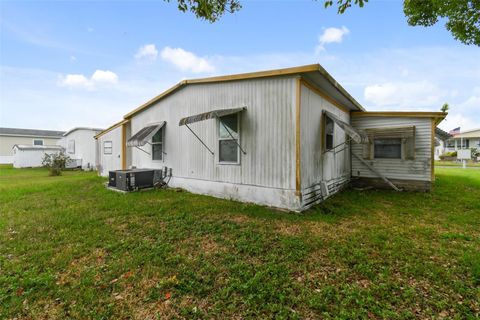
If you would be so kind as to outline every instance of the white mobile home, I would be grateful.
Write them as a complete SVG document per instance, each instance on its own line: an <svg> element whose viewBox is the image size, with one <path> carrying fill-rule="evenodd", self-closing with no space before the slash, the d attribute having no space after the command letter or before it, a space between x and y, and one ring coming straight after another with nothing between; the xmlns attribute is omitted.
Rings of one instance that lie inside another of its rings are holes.
<svg viewBox="0 0 480 320"><path fill-rule="evenodd" d="M469 150L467 151L463 151L467 154L473 149L480 150L480 129L474 129L472 130L468 130L462 131L450 136L446 142L446 146L444 150L446 152L453 152L455 151L460 152L460 150Z"/></svg>
<svg viewBox="0 0 480 320"><path fill-rule="evenodd" d="M41 167L43 158L44 158L45 154L57 154L63 151L63 148L60 146L25 145L14 145L13 150L13 167L16 168Z"/></svg>
<svg viewBox="0 0 480 320"><path fill-rule="evenodd" d="M367 170L392 186L390 179L430 183L432 179L433 139L435 125L445 117L445 113L397 113L393 116L369 113L344 90L319 64L285 69L183 81L126 115L123 121L110 130L97 135L97 142L122 140L119 144L120 161L108 163L106 158L99 157L103 175L107 175L109 170L132 168L172 168L171 186L184 188L193 192L299 211L303 210L336 192L350 182L353 176L368 182L372 176ZM363 152L366 144L372 151L365 160ZM397 132L381 133L392 126L398 127ZM414 165L414 169L394 169L394 167L409 167ZM403 187L410 187L410 183L403 183ZM355 161L356 157L360 158L361 165Z"/></svg>
<svg viewBox="0 0 480 320"><path fill-rule="evenodd" d="M59 143L66 149L66 155L68 155L76 165L74 166L80 167L85 170L95 169L97 161L97 157L95 135L102 131L104 129L83 127L77 127L68 131L64 134L61 142Z"/></svg>
<svg viewBox="0 0 480 320"><path fill-rule="evenodd" d="M12 164L14 160L13 148L15 145L42 146L57 145L65 132L61 131L31 129L9 128L0 128L0 164Z"/></svg>
<svg viewBox="0 0 480 320"><path fill-rule="evenodd" d="M109 171L126 168L126 158L121 156L122 154L126 155L126 144L122 144L123 139L122 134L126 128L125 124L127 124L129 120L124 120L115 124L96 135L95 138L97 142L96 148L97 158L97 163L96 165L99 175L108 176ZM122 164L122 159L125 163Z"/></svg>

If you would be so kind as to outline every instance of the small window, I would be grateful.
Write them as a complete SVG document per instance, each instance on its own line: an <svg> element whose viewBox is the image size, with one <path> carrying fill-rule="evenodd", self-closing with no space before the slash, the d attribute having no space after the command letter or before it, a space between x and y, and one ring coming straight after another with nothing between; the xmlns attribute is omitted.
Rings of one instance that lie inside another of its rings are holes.
<svg viewBox="0 0 480 320"><path fill-rule="evenodd" d="M38 146L42 146L44 143L45 142L41 139L34 139L33 141L33 145Z"/></svg>
<svg viewBox="0 0 480 320"><path fill-rule="evenodd" d="M159 130L158 130L152 138L152 160L163 160L163 147L164 143L163 142L164 138L164 134L163 133L164 127L163 127Z"/></svg>
<svg viewBox="0 0 480 320"><path fill-rule="evenodd" d="M334 121L330 118L327 116L325 116L325 147L326 151L333 149L334 147L333 142L334 144Z"/></svg>
<svg viewBox="0 0 480 320"><path fill-rule="evenodd" d="M69 140L68 143L67 148L67 152L70 154L74 154L75 152L75 140Z"/></svg>
<svg viewBox="0 0 480 320"><path fill-rule="evenodd" d="M374 158L395 159L402 159L402 138L383 138L381 139L374 139Z"/></svg>
<svg viewBox="0 0 480 320"><path fill-rule="evenodd" d="M112 141L105 141L103 145L104 147L104 154L106 155L110 155L112 154L113 146Z"/></svg>
<svg viewBox="0 0 480 320"><path fill-rule="evenodd" d="M234 114L228 115L219 118L218 125L218 139L219 157L218 159L219 163L231 163L235 164L239 163L239 118L238 113Z"/></svg>

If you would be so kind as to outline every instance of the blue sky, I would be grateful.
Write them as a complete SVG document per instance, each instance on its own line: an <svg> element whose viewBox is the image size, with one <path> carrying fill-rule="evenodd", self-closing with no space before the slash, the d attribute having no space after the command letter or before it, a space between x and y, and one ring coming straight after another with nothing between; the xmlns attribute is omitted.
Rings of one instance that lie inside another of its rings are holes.
<svg viewBox="0 0 480 320"><path fill-rule="evenodd" d="M372 1L362 9L354 8L343 15L337 15L335 9L324 10L322 1L242 1L243 9L212 24L195 18L192 14L178 12L175 2L151 1L123 1L60 1L54 2L32 1L0 1L0 126L54 129L68 129L75 126L106 127L121 119L123 115L182 79L320 63L368 110L414 110L437 111L445 101L450 104L451 112L441 127L448 130L458 126L467 129L480 127L480 48L459 43L445 29L442 22L432 28L409 27L403 14L401 1Z"/></svg>

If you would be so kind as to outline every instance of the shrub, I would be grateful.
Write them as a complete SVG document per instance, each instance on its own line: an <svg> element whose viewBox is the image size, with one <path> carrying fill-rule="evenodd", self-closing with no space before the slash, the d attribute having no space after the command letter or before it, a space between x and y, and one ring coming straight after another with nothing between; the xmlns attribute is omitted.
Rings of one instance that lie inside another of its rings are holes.
<svg viewBox="0 0 480 320"><path fill-rule="evenodd" d="M474 159L479 156L480 156L480 151L476 148L471 148L471 155L473 159Z"/></svg>
<svg viewBox="0 0 480 320"><path fill-rule="evenodd" d="M66 155L62 152L58 153L48 154L45 154L42 160L42 165L47 168L49 169L51 177L52 176L57 176L61 175L61 170L66 168L66 164L70 159L70 157Z"/></svg>
<svg viewBox="0 0 480 320"><path fill-rule="evenodd" d="M453 152L447 152L439 156L440 160L453 161L457 156L457 152L455 151Z"/></svg>

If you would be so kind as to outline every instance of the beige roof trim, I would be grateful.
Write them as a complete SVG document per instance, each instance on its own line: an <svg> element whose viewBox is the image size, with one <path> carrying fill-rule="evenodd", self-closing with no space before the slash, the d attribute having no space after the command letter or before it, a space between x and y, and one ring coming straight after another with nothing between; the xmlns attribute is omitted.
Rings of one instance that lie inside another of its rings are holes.
<svg viewBox="0 0 480 320"><path fill-rule="evenodd" d="M151 105L157 102L175 91L180 88L187 84L187 80L185 80L180 82L172 87L168 89L159 95L150 100L128 113L124 116L124 119L128 119L130 118L137 113L147 108Z"/></svg>
<svg viewBox="0 0 480 320"><path fill-rule="evenodd" d="M125 119L121 121L116 123L108 128L100 132L96 135L95 134L94 138L97 139L103 135L115 129L124 124L129 122L131 120Z"/></svg>
<svg viewBox="0 0 480 320"><path fill-rule="evenodd" d="M263 71L228 75L186 80L181 81L172 87L128 113L123 118L128 119L143 110L179 89L188 84L196 84L209 83L222 82L260 78L289 75L311 72L319 72L343 95L353 104L361 110L366 110L319 64L311 64L302 66L287 68Z"/></svg>
<svg viewBox="0 0 480 320"><path fill-rule="evenodd" d="M434 118L437 125L446 117L448 113L440 112L422 112L412 111L414 112L408 111L385 111L387 112L380 111L376 112L356 111L352 111L351 114L352 116L367 117L404 117L427 118Z"/></svg>
<svg viewBox="0 0 480 320"><path fill-rule="evenodd" d="M205 78L186 80L187 83L203 83L220 82L227 81L242 80L256 78L268 77L286 75L296 74L300 73L318 71L320 70L320 64L310 64L312 65L307 65L289 68L278 69L246 73L237 74L221 76Z"/></svg>

